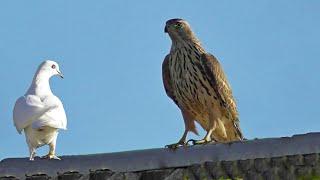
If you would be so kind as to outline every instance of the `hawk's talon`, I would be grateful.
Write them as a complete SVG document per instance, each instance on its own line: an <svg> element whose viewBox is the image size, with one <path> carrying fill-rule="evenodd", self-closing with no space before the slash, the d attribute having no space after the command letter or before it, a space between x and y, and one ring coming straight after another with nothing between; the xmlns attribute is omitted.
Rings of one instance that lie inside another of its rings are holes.
<svg viewBox="0 0 320 180"><path fill-rule="evenodd" d="M185 142L177 142L179 143L170 144L165 146L165 148L172 149L174 150L181 146L186 147L188 144Z"/></svg>
<svg viewBox="0 0 320 180"><path fill-rule="evenodd" d="M191 145L195 145L195 141L197 141L193 139L189 139L186 144L190 144L188 143L191 142Z"/></svg>
<svg viewBox="0 0 320 180"><path fill-rule="evenodd" d="M187 141L187 144L189 144L189 142L193 142L190 144L195 145L204 145L209 143L213 141L208 141L207 139L197 140L191 139Z"/></svg>

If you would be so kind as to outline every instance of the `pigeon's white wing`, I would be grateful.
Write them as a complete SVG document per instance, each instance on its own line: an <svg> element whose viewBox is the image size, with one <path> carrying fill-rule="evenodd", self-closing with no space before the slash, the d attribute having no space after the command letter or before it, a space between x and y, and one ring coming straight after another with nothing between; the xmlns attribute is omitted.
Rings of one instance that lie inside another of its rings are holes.
<svg viewBox="0 0 320 180"><path fill-rule="evenodd" d="M51 109L45 113L36 121L33 121L32 126L34 128L40 128L46 126L59 129L66 129L67 124L67 120L64 108L62 103L59 98L53 95L46 97L43 101L44 103L51 106L56 106L55 108Z"/></svg>
<svg viewBox="0 0 320 180"><path fill-rule="evenodd" d="M44 104L38 96L34 95L27 95L21 97L16 101L13 112L13 118L14 124L18 132L21 133L22 130L28 126L31 125L34 120L36 120L51 109L55 108L57 106L49 106Z"/></svg>

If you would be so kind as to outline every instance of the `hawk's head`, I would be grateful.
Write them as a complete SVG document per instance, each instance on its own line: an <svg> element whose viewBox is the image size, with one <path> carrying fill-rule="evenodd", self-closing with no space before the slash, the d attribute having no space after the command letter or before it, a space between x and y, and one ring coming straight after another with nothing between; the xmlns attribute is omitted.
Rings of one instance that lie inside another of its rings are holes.
<svg viewBox="0 0 320 180"><path fill-rule="evenodd" d="M182 41L191 40L195 39L195 37L188 22L182 19L175 18L177 19L171 19L166 22L165 28L164 30L166 34L167 32L172 40L173 41Z"/></svg>

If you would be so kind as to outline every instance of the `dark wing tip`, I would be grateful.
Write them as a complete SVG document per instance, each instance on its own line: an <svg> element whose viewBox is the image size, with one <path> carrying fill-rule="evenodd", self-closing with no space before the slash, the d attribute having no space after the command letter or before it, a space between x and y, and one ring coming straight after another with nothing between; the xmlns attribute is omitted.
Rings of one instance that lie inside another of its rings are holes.
<svg viewBox="0 0 320 180"><path fill-rule="evenodd" d="M162 66L162 73L163 83L166 93L175 103L179 108L179 105L177 100L174 95L173 90L173 88L171 84L171 78L169 68L169 55L167 55L164 60Z"/></svg>

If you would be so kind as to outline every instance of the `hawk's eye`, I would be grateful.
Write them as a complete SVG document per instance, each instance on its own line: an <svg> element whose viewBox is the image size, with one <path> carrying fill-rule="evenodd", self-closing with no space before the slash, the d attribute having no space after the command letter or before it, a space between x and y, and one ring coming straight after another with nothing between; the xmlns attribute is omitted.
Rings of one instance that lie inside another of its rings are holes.
<svg viewBox="0 0 320 180"><path fill-rule="evenodd" d="M57 68L55 67L57 66L53 64L51 67L53 69Z"/></svg>
<svg viewBox="0 0 320 180"><path fill-rule="evenodd" d="M180 22L177 23L173 26L177 29L183 28L182 27L182 23L178 23Z"/></svg>

